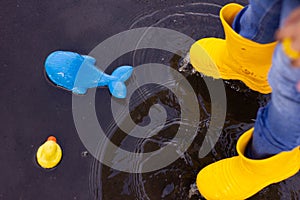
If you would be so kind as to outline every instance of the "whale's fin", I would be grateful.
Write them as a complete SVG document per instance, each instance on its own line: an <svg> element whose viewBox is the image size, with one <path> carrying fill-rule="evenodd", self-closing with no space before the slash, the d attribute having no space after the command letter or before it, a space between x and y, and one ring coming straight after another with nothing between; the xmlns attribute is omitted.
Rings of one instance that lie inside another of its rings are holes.
<svg viewBox="0 0 300 200"><path fill-rule="evenodd" d="M76 94L82 95L86 93L87 91L87 89L86 88L74 87L72 90L73 93Z"/></svg>
<svg viewBox="0 0 300 200"><path fill-rule="evenodd" d="M82 55L82 56L85 60L93 65L97 64L96 63L96 59L90 56L86 55Z"/></svg>
<svg viewBox="0 0 300 200"><path fill-rule="evenodd" d="M108 84L109 89L112 95L117 98L125 98L127 93L126 88L126 86L124 82L131 76L133 69L133 67L131 66L123 66L119 67L110 75L116 79L110 81Z"/></svg>
<svg viewBox="0 0 300 200"><path fill-rule="evenodd" d="M125 98L127 93L125 84L123 83L125 82L117 81L111 81L108 85L110 91L113 96L117 98Z"/></svg>

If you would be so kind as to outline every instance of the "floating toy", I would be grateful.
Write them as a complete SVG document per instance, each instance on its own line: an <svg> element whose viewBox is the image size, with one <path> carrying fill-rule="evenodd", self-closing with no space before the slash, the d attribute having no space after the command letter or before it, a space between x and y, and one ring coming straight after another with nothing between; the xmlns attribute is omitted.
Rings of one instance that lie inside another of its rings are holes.
<svg viewBox="0 0 300 200"><path fill-rule="evenodd" d="M42 167L48 169L57 166L60 161L62 157L62 151L59 145L57 144L56 139L54 136L50 136L44 144L40 146L37 152L36 156L38 164Z"/></svg>
<svg viewBox="0 0 300 200"><path fill-rule="evenodd" d="M131 76L133 68L132 66L123 66L119 67L110 75L106 74L95 66L96 59L90 56L77 54L78 53L63 51L55 51L48 56L45 62L45 67L47 75L52 82L59 86L71 91L76 94L86 94L87 89L96 87L101 86L108 86L111 93L114 97L121 98L126 98L126 87L124 83L127 79ZM78 74L76 73L81 72Z"/></svg>

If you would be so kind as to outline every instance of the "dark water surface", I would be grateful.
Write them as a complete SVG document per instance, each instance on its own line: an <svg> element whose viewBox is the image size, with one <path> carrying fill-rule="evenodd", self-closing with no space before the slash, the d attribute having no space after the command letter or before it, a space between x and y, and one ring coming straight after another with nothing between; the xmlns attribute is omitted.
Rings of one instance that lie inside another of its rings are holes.
<svg viewBox="0 0 300 200"><path fill-rule="evenodd" d="M198 159L198 152L209 124L211 103L208 91L202 78L196 75L186 75L198 98L201 112L198 135L186 153L170 165L160 170L143 174L131 174L117 171L102 165L88 153L79 138L73 121L72 110L72 96L70 92L55 87L45 80L43 64L46 57L50 52L60 49L78 52L87 55L94 47L107 38L122 31L138 27L153 26L169 28L183 33L195 39L209 36L224 37L218 17L219 7L231 1L153 0L124 0L120 1L106 0L94 0L84 1L72 0L50 1L7 1L0 1L0 62L1 66L0 75L1 101L0 111L1 115L0 166L0 199L23 199L27 200L38 199L50 200L57 199L110 199L117 200L126 199L130 200L141 199L203 199L196 193L191 193L191 186L195 181L196 175L201 168L217 160L236 155L235 146L238 137L253 125L257 109L266 103L268 97L252 92L236 92L236 85L226 83L227 107L227 116L222 134L214 149L203 159ZM103 125L107 127L108 133L114 143L135 152L150 151L163 145L165 140L174 136L170 133L177 130L180 117L178 101L171 91L153 85L146 85L139 89L130 100L130 113L133 120L140 125L149 124L148 110L155 102L167 109L169 124L156 136L149 140L136 140L131 144L118 128L108 129L114 122L109 110L111 97L107 89L98 89L96 95L96 108L98 117ZM59 166L52 170L42 170L35 162L35 154L38 148L51 133L56 136L63 150L63 159ZM162 63L177 69L180 56L148 49L123 56L112 63L112 67L126 63L135 66L145 63L154 62ZM271 185L250 199L300 199L300 176L298 175L278 184ZM235 1L244 4L247 1ZM141 94L149 98L141 98Z"/></svg>

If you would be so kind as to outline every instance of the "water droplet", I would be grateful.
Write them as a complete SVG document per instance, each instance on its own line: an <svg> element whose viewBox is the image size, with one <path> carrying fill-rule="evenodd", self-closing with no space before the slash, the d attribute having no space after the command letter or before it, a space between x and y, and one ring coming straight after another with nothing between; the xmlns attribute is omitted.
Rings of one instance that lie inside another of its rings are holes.
<svg viewBox="0 0 300 200"><path fill-rule="evenodd" d="M58 72L57 74L63 77L65 76L63 72Z"/></svg>
<svg viewBox="0 0 300 200"><path fill-rule="evenodd" d="M81 154L82 157L87 157L88 155L88 151L83 151Z"/></svg>

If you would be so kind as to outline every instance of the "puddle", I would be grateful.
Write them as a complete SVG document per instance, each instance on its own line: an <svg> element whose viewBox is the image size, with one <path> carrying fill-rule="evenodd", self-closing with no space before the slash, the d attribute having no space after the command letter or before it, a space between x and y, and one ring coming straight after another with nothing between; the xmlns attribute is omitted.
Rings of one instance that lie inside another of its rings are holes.
<svg viewBox="0 0 300 200"><path fill-rule="evenodd" d="M4 72L0 74L3 88L2 119L3 130L1 144L4 150L0 152L3 187L0 187L0 199L82 199L105 200L149 200L165 199L170 200L203 199L196 190L194 183L199 170L211 163L236 154L235 147L238 137L246 130L253 126L258 108L266 104L268 96L249 91L240 82L224 81L227 98L227 115L223 130L218 142L209 154L203 158L198 159L198 153L209 126L212 106L207 87L201 75L182 72L194 90L199 103L200 115L197 136L186 152L178 159L162 169L142 174L133 174L121 172L105 166L93 158L83 145L77 134L72 115L71 92L56 88L45 80L43 63L49 52L60 49L86 53L106 38L122 31L135 28L152 26L173 29L196 39L207 37L225 37L218 16L219 8L226 2L213 0L208 3L199 2L189 3L185 0L167 1L130 0L120 3L108 0L94 1L75 1L44 1L43 3L18 1L18 5L11 1L2 6L3 28L2 46L5 51L1 58ZM176 146L180 142L172 140L179 126L185 122L180 122L180 100L166 87L151 84L140 87L130 100L129 107L130 116L134 122L142 126L146 126L152 123L147 111L155 104L166 110L166 122L157 135L144 139L130 137L116 126L109 106L110 95L107 89L99 88L96 94L96 109L99 121L113 143L131 152L150 152L169 144ZM128 64L136 66L146 63L160 63L178 69L183 57L168 52L151 49L145 49L129 53L112 63L112 67ZM63 149L64 156L59 166L53 170L48 171L40 168L35 161L35 154L40 142L50 134L56 135ZM288 180L268 187L250 199L256 200L267 199L300 199L300 176L296 175ZM154 76L157 71L143 76ZM186 52L177 52L184 57ZM155 129L146 134L152 134Z"/></svg>
<svg viewBox="0 0 300 200"><path fill-rule="evenodd" d="M199 125L198 135L188 150L183 156L165 168L152 172L141 174L130 174L117 171L102 165L94 160L90 173L90 189L93 199L137 199L141 200L164 199L203 199L195 189L195 179L198 171L210 163L236 154L235 146L238 138L243 132L253 126L258 108L266 104L269 99L269 95L262 95L251 91L239 81L224 81L228 98L227 115L222 134L214 149L204 158L199 159L197 154L208 127L211 113L211 104L208 91L202 77L196 74L184 73L189 82L192 86L197 96L201 115ZM149 109L152 105L157 103L166 109L168 116L167 122L158 135L145 139L129 140L126 135L122 134L118 128L110 129L109 136L115 143L134 152L144 152L154 150L163 146L166 141L173 137L172 132L176 131L180 121L180 109L178 105L178 100L170 91L152 85L139 88L140 93L136 93L129 107L132 119L139 125L147 125L150 120L148 114ZM150 26L169 28L186 34L195 39L209 36L214 37L224 37L218 17L218 13L221 6L213 3L191 3L163 9L141 16L130 25L130 29L134 28ZM299 199L299 175L288 180L268 187L250 199ZM150 49L136 51L131 55L133 66L151 62L159 62L178 70L179 64L183 58L166 52L160 52Z"/></svg>

